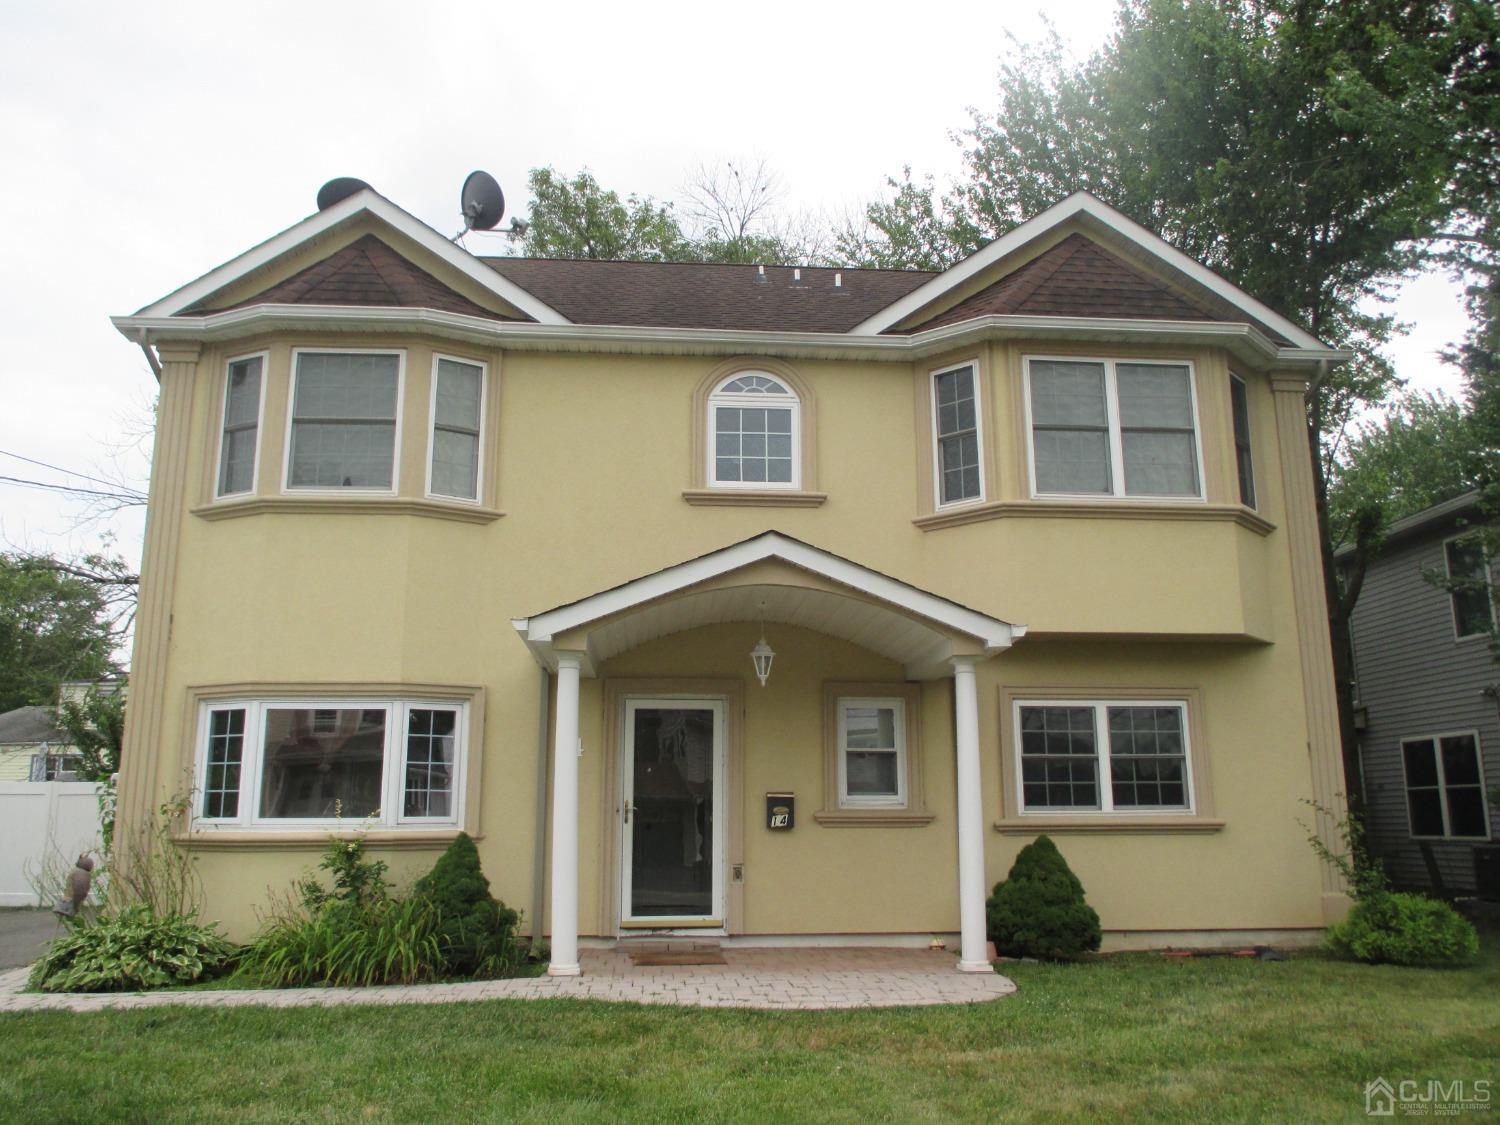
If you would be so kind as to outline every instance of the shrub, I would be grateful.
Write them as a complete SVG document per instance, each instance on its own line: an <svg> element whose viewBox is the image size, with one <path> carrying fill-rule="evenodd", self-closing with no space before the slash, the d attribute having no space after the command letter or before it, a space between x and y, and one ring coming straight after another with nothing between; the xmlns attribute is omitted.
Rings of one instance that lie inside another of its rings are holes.
<svg viewBox="0 0 1500 1125"><path fill-rule="evenodd" d="M1446 903L1412 894L1386 893L1360 898L1344 920L1329 928L1326 937L1327 948L1338 957L1366 962L1419 966L1456 966L1471 963L1479 953L1478 936L1473 926Z"/></svg>
<svg viewBox="0 0 1500 1125"><path fill-rule="evenodd" d="M418 899L396 900L383 897L369 903L334 899L314 910L290 906L274 916L241 958L240 973L267 987L295 987L318 984L353 986L415 983L437 979L443 972L436 913L427 902Z"/></svg>
<svg viewBox="0 0 1500 1125"><path fill-rule="evenodd" d="M431 904L439 919L441 947L448 971L455 974L493 976L510 971L522 960L514 937L520 915L489 895L489 882L482 872L477 849L467 833L460 833L430 871L415 883L412 895Z"/></svg>
<svg viewBox="0 0 1500 1125"><path fill-rule="evenodd" d="M216 931L216 927L199 924L194 916L177 914L158 916L139 904L92 923L71 922L67 933L52 942L31 972L29 986L49 992L99 992L150 989L189 984L211 976L225 967L236 954L236 947Z"/></svg>
<svg viewBox="0 0 1500 1125"><path fill-rule="evenodd" d="M1060 959L1072 958L1099 948L1102 937L1098 915L1085 901L1083 887L1049 837L1042 835L1019 852L1006 880L998 884L987 904L988 929L998 951L1005 955Z"/></svg>

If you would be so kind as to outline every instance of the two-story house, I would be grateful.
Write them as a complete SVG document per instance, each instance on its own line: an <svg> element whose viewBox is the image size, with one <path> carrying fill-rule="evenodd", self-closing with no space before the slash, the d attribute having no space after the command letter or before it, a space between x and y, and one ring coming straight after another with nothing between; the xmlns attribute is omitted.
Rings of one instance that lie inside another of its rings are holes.
<svg viewBox="0 0 1500 1125"><path fill-rule="evenodd" d="M1027 840L1050 833L1080 876L1114 947L1311 938L1346 902L1305 841L1309 799L1337 809L1342 785L1303 401L1309 379L1345 357L1089 195L1072 196L943 273L475 257L369 189L326 208L115 325L158 366L161 393L121 804L127 831L173 794L190 802L177 838L199 856L209 915L246 937L258 903L310 865L330 831L359 828L400 879L421 872L460 829L474 836L496 893L544 924L556 975L578 972L578 943L666 930L763 943L919 942L958 933L963 969L985 969L984 897Z"/></svg>
<svg viewBox="0 0 1500 1125"><path fill-rule="evenodd" d="M1479 889L1495 896L1500 850L1490 844L1495 828L1489 797L1500 778L1500 668L1490 647L1496 620L1492 596L1494 565L1473 532L1483 518L1476 493L1469 493L1418 512L1391 525L1382 553L1369 563L1352 618L1363 789L1369 843L1399 885L1464 894ZM1445 579L1477 580L1472 586L1447 586Z"/></svg>

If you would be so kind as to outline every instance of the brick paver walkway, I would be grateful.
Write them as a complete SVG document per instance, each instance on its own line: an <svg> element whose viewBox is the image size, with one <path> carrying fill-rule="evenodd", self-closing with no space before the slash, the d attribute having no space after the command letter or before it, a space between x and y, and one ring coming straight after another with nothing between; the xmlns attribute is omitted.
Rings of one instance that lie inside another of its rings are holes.
<svg viewBox="0 0 1500 1125"><path fill-rule="evenodd" d="M433 985L272 990L183 991L122 994L61 995L24 993L26 969L0 973L0 1011L53 1010L87 1011L179 1005L209 1007L265 1006L280 1007L459 1002L498 999L570 998L703 1007L816 1010L972 1003L998 999L1016 991L1013 983L1000 975L960 973L951 954L905 949L725 949L725 965L637 967L622 950L580 950L583 976L568 978L543 977Z"/></svg>

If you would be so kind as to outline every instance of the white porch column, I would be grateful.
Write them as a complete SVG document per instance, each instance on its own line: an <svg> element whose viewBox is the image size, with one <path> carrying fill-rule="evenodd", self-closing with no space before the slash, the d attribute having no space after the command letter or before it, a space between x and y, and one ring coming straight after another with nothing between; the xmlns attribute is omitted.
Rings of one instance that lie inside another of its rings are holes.
<svg viewBox="0 0 1500 1125"><path fill-rule="evenodd" d="M953 658L955 692L956 767L961 948L959 970L973 972L992 972L987 958L982 780L979 741L975 657Z"/></svg>
<svg viewBox="0 0 1500 1125"><path fill-rule="evenodd" d="M570 976L582 973L578 958L578 855L579 683L581 658L578 654L563 652L558 658L553 768L551 911L551 926L549 975Z"/></svg>

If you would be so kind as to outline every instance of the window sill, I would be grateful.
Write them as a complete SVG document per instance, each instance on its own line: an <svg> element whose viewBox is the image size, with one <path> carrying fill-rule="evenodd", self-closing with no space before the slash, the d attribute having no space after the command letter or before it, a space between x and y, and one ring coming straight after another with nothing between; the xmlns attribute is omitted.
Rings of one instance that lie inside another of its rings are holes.
<svg viewBox="0 0 1500 1125"><path fill-rule="evenodd" d="M786 489L689 489L683 491L682 497L689 504L699 506L779 507L820 507L827 499L827 493Z"/></svg>
<svg viewBox="0 0 1500 1125"><path fill-rule="evenodd" d="M867 809L848 809L822 810L814 813L814 820L825 827L921 827L931 823L935 818L934 814L906 809L890 809L871 808Z"/></svg>
<svg viewBox="0 0 1500 1125"><path fill-rule="evenodd" d="M1156 815L1132 816L1107 815L1103 816L1081 814L1076 816L1043 815L1014 817L995 822L994 829L1003 835L1062 834L1203 834L1220 832L1225 826L1224 820L1193 816Z"/></svg>
<svg viewBox="0 0 1500 1125"><path fill-rule="evenodd" d="M368 846L392 849L413 849L446 847L461 833L460 827L441 829L376 829L366 832L343 830L246 830L240 829L219 831L205 830L174 834L173 841L190 848L245 850L292 848L322 850L332 838L345 840L362 839ZM483 838L480 834L470 834L475 841Z"/></svg>
<svg viewBox="0 0 1500 1125"><path fill-rule="evenodd" d="M333 496L275 496L236 500L224 500L192 508L191 513L207 521L271 513L284 514L401 514L476 523L487 523L501 518L505 512L495 509L422 498Z"/></svg>
<svg viewBox="0 0 1500 1125"><path fill-rule="evenodd" d="M945 510L913 519L914 525L925 531L1002 518L1086 518L1231 522L1262 536L1269 535L1277 526L1242 505L1144 503L1128 501L1035 501L1000 501L968 506L961 509Z"/></svg>

